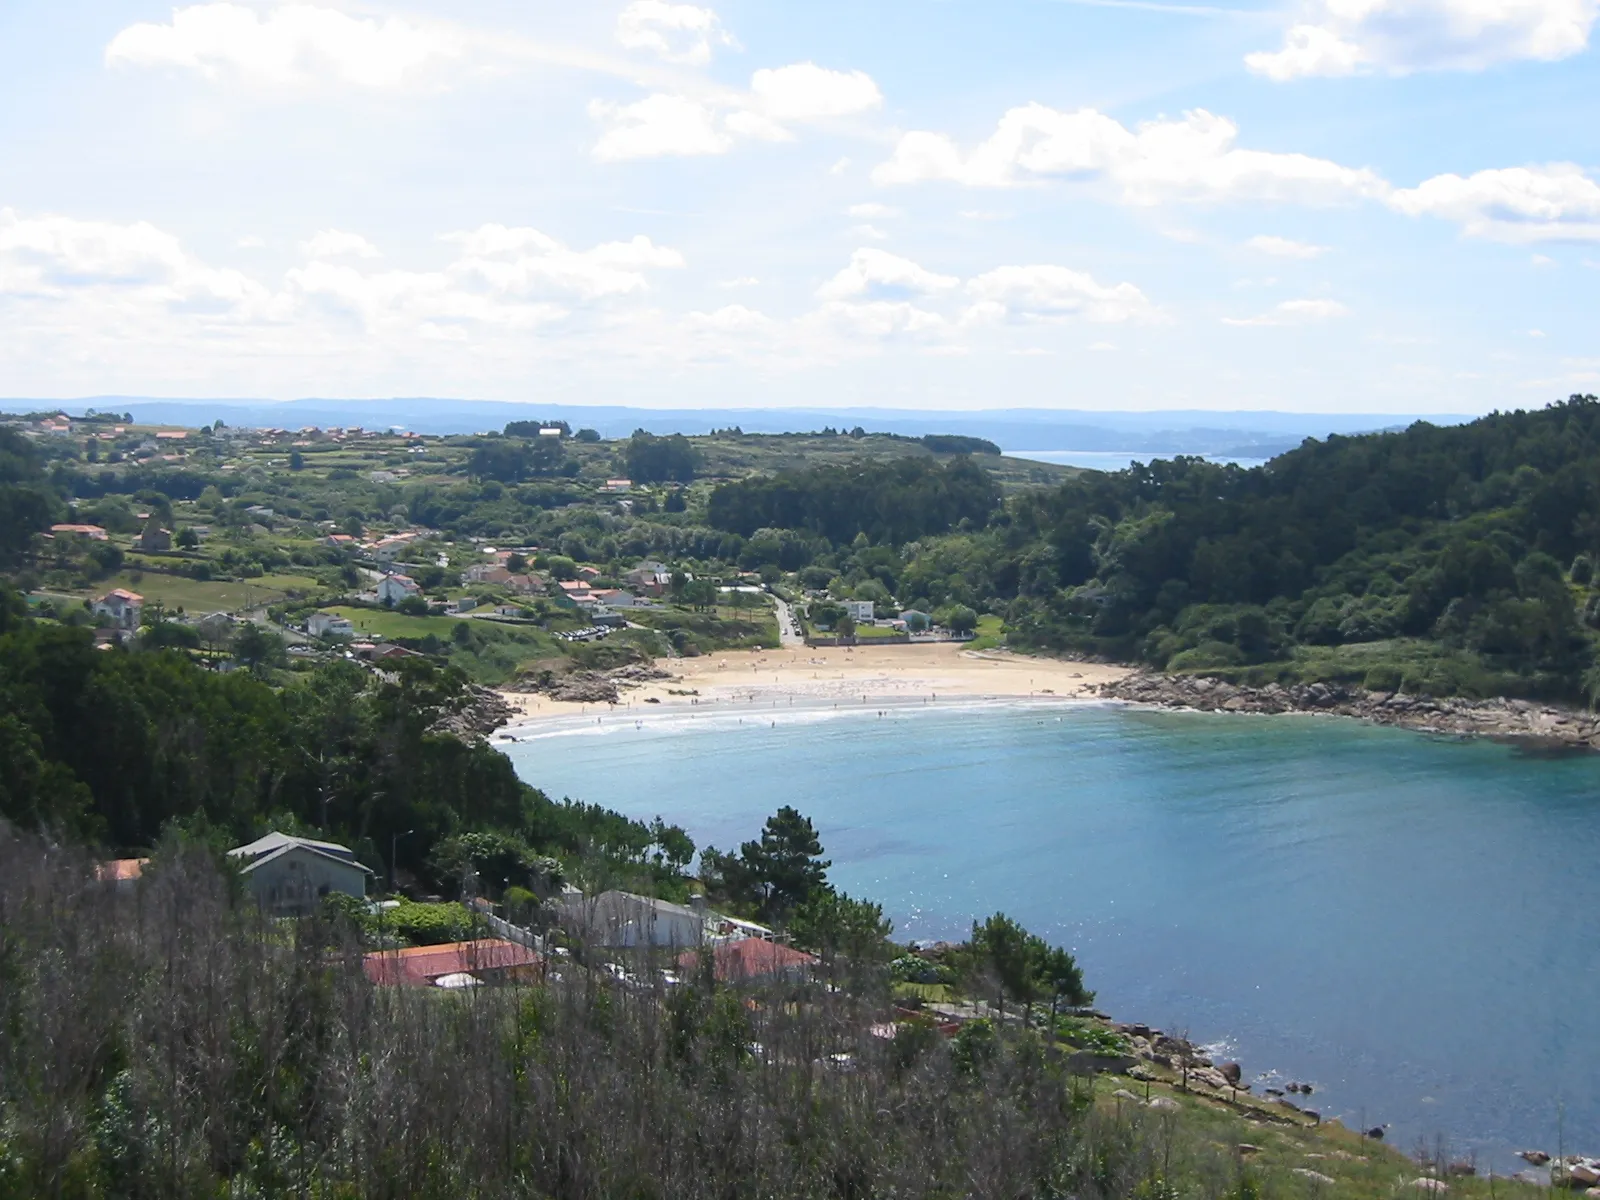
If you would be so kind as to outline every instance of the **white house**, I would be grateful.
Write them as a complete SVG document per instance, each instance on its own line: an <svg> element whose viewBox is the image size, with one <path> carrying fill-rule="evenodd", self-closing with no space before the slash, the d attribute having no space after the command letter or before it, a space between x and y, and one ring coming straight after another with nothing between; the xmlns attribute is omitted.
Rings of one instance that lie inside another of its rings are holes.
<svg viewBox="0 0 1600 1200"><path fill-rule="evenodd" d="M353 638L355 633L352 623L346 618L337 614L318 612L312 614L307 621L307 631L311 636L321 638Z"/></svg>
<svg viewBox="0 0 1600 1200"><path fill-rule="evenodd" d="M421 595L421 587L407 575L396 574L383 577L377 588L377 596L380 603L398 604L409 596Z"/></svg>
<svg viewBox="0 0 1600 1200"><path fill-rule="evenodd" d="M565 923L581 937L603 947L626 948L645 946L679 949L698 947L705 939L707 914L702 910L622 891L609 891L590 897L572 893L557 900Z"/></svg>
<svg viewBox="0 0 1600 1200"><path fill-rule="evenodd" d="M840 605L855 622L870 622L874 619L875 611L874 602L866 600L843 600Z"/></svg>
<svg viewBox="0 0 1600 1200"><path fill-rule="evenodd" d="M229 851L229 856L239 862L249 890L264 911L280 915L309 913L316 908L324 896L337 892L364 899L367 879L374 872L356 860L349 847L273 832L247 845Z"/></svg>
<svg viewBox="0 0 1600 1200"><path fill-rule="evenodd" d="M111 591L93 602L92 611L98 616L106 618L116 629L137 630L141 620L143 599L141 595L119 588Z"/></svg>

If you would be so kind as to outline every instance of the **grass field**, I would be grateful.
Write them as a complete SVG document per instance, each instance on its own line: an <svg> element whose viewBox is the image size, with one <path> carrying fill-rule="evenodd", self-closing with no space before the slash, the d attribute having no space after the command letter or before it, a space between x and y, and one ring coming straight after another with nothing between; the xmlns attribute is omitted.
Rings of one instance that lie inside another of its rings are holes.
<svg viewBox="0 0 1600 1200"><path fill-rule="evenodd" d="M169 609L181 609L190 614L220 611L232 612L276 603L286 598L289 592L317 592L323 586L309 577L290 575L269 575L243 581L203 581L149 572L126 571L92 589L95 596L115 588L122 588L143 595L147 604L157 601Z"/></svg>
<svg viewBox="0 0 1600 1200"><path fill-rule="evenodd" d="M979 650L995 649L1003 645L1005 641L1003 618L990 614L979 616L975 639L968 645L968 649Z"/></svg>

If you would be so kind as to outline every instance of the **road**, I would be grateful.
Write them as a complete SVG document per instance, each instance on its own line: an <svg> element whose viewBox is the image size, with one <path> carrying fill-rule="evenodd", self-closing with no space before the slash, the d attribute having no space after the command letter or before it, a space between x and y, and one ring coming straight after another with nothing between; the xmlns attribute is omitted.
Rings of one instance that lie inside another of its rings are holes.
<svg viewBox="0 0 1600 1200"><path fill-rule="evenodd" d="M775 593L771 593L776 608L781 647L804 646L804 639L798 621L790 605Z"/></svg>

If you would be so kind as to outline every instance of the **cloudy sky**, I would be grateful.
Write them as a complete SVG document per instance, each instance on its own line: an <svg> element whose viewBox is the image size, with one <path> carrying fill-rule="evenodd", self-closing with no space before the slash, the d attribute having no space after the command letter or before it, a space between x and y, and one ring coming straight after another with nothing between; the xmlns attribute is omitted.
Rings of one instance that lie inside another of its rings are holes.
<svg viewBox="0 0 1600 1200"><path fill-rule="evenodd" d="M714 8L655 0L434 0L171 4L129 0L4 0L0 5L0 395L66 398L97 394L252 397L433 395L568 403L1480 412L1600 389L1600 66L1590 45L1599 0L786 0L721 0Z"/></svg>

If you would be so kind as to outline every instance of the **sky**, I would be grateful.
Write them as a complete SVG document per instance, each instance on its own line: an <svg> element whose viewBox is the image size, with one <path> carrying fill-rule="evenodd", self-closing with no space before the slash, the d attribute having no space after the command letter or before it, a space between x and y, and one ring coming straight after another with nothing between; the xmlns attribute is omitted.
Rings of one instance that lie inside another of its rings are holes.
<svg viewBox="0 0 1600 1200"><path fill-rule="evenodd" d="M143 0L0 1L0 397L433 397L650 406L1169 409L1472 413L1535 406L1600 387L1600 64L1591 45L1599 0L806 0L724 0L713 7L665 0L148 3Z"/></svg>

